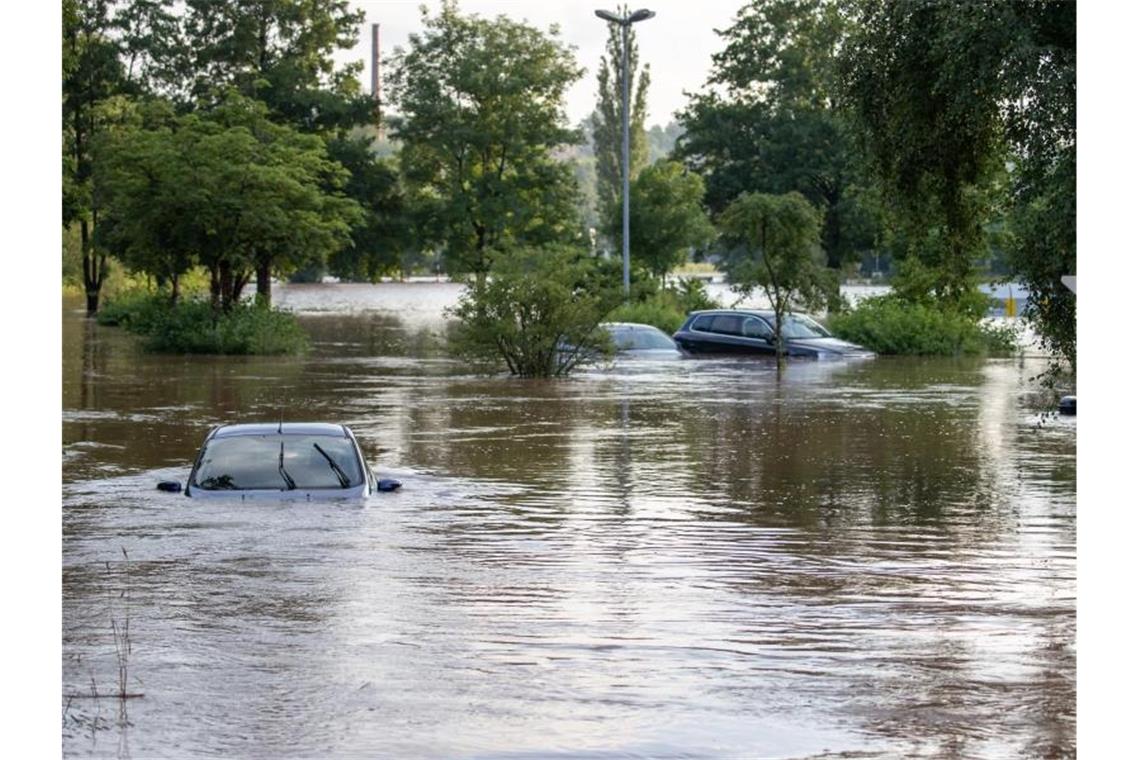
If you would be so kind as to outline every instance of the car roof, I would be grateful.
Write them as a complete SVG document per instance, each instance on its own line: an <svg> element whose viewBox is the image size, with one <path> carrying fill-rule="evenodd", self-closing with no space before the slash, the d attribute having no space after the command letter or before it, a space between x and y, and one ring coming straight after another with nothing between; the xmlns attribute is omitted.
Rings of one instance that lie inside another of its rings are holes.
<svg viewBox="0 0 1140 760"><path fill-rule="evenodd" d="M601 323L600 326L607 329L648 329L658 331L660 330L653 325L642 323L616 322L608 322L604 323Z"/></svg>
<svg viewBox="0 0 1140 760"><path fill-rule="evenodd" d="M774 310L752 309L709 309L707 310L698 310L690 312L689 317L694 316L708 314L732 314L749 315L763 317L774 317L775 313Z"/></svg>
<svg viewBox="0 0 1140 760"><path fill-rule="evenodd" d="M307 422L277 422L273 423L251 423L224 425L217 428L212 435L212 438L265 435L310 435L338 437L348 437L348 431L346 427L340 424Z"/></svg>

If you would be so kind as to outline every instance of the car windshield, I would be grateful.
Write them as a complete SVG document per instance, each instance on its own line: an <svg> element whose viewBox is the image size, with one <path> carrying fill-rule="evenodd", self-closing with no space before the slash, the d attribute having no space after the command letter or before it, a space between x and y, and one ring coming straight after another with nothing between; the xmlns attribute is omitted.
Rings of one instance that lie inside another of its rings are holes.
<svg viewBox="0 0 1140 760"><path fill-rule="evenodd" d="M616 350L676 349L674 342L670 337L659 330L654 328L610 328Z"/></svg>
<svg viewBox="0 0 1140 760"><path fill-rule="evenodd" d="M823 327L809 318L793 314L785 317L782 323L782 336L786 339L803 339L831 337L830 333Z"/></svg>
<svg viewBox="0 0 1140 760"><path fill-rule="evenodd" d="M334 489L358 486L363 483L363 475L353 443L349 438L315 435L272 435L249 435L214 438L207 442L193 485L204 490L233 490Z"/></svg>

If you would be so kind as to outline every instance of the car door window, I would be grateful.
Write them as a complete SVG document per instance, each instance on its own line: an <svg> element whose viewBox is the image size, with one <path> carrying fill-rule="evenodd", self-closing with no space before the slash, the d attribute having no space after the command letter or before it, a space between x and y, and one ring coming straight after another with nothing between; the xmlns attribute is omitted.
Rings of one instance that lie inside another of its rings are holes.
<svg viewBox="0 0 1140 760"><path fill-rule="evenodd" d="M763 320L756 317L747 317L743 323L743 333L744 337L758 339L763 339L774 334L772 330Z"/></svg>
<svg viewBox="0 0 1140 760"><path fill-rule="evenodd" d="M717 315L713 320L710 331L718 334L738 336L742 335L741 328L741 317L734 315Z"/></svg>

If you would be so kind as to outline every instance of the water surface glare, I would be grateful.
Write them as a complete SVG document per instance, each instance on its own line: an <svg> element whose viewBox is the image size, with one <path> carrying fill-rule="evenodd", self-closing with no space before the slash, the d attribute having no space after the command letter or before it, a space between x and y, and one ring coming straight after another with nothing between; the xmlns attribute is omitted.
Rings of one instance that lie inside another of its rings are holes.
<svg viewBox="0 0 1140 760"><path fill-rule="evenodd" d="M767 363L736 360L624 361L558 383L482 377L440 351L437 303L454 298L452 285L279 288L279 301L298 308L315 346L305 358L159 357L142 354L128 335L84 321L77 302L65 302L63 372L63 751L79 757L896 757L1050 757L1075 755L1075 422L1039 413L1031 378L1045 368L1039 360L905 360L796 364L780 379ZM354 428L375 470L404 480L404 490L359 503L195 501L153 490L158 479L184 479L201 437L218 421L272 420L342 421ZM125 702L88 695L115 691L119 674L112 620L129 623L128 690L145 695ZM382 307L418 304L408 318Z"/></svg>

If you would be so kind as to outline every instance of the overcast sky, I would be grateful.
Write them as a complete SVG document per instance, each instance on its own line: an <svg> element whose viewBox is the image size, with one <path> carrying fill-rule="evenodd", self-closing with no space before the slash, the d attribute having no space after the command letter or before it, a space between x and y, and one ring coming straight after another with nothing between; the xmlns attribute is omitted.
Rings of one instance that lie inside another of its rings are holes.
<svg viewBox="0 0 1140 760"><path fill-rule="evenodd" d="M722 42L713 29L726 29L745 0L704 0L700 2L680 2L676 0L635 0L629 4L632 9L645 8L656 12L656 17L636 24L641 61L650 65L651 81L648 98L648 125L665 125L686 102L683 92L699 90L706 79L712 54L722 48ZM552 23L559 26L561 40L575 47L579 64L588 71L567 93L566 108L571 123L576 124L592 111L595 98L596 74L606 37L605 22L594 16L594 8L616 8L613 0L588 0L584 2L569 0L460 0L461 11L488 17L505 15L515 20L525 19L532 25L546 30ZM368 63L371 23L381 24L381 55L389 55L397 44L406 47L408 35L422 28L419 7L425 0L353 0L352 4L366 13L366 24L360 29L360 42L355 50L337 57L346 60L362 60ZM370 86L370 71L366 68L361 78L366 89ZM438 0L425 2L434 15L439 7Z"/></svg>

